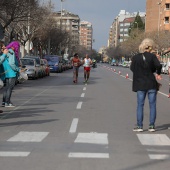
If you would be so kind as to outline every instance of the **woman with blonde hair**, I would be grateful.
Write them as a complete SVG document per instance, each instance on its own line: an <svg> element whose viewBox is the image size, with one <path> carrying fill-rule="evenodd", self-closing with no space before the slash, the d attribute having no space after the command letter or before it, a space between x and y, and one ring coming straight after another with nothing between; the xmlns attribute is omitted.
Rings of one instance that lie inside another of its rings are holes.
<svg viewBox="0 0 170 170"><path fill-rule="evenodd" d="M142 132L143 130L143 119L144 115L143 112L146 95L148 96L149 103L150 109L150 122L148 131L153 132L155 131L156 111L156 102L158 86L157 80L161 80L161 70L162 66L156 56L152 52L156 46L154 41L151 39L147 38L143 40L139 46L139 53L132 58L132 62L130 68L133 73L133 81L132 90L137 93L137 114L136 112L137 120L137 127L134 128L133 131ZM153 74L156 73L156 76Z"/></svg>

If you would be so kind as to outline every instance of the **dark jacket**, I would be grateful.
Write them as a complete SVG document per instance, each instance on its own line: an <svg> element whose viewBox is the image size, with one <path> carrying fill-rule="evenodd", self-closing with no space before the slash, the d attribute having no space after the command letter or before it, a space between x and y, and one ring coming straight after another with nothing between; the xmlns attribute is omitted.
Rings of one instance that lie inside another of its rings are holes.
<svg viewBox="0 0 170 170"><path fill-rule="evenodd" d="M157 58L154 54L147 52L143 53L140 53L136 55L132 58L132 62L130 68L133 73L133 81L132 90L135 92L140 91L153 89L157 89L157 82L154 74L155 72L159 75L161 74L161 70L162 66ZM144 59L143 57L144 54Z"/></svg>

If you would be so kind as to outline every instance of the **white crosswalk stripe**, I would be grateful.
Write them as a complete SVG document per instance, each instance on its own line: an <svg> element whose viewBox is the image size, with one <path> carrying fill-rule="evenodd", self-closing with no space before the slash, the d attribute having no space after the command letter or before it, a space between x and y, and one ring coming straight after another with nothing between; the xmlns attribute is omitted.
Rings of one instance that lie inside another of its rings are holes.
<svg viewBox="0 0 170 170"><path fill-rule="evenodd" d="M50 132L34 132L22 131L20 132L16 135L12 137L7 140L8 143L17 142L40 142L45 138L46 138L49 133ZM7 151L0 151L0 157L27 157L31 152L14 151L9 151L9 150Z"/></svg>
<svg viewBox="0 0 170 170"><path fill-rule="evenodd" d="M16 135L9 139L7 140L10 142L40 142L50 133L48 132L28 132L22 131L20 132Z"/></svg>
<svg viewBox="0 0 170 170"><path fill-rule="evenodd" d="M6 151L8 152L3 151L5 152L0 152L0 157L25 157L29 155L31 153L29 152L12 152Z"/></svg>
<svg viewBox="0 0 170 170"><path fill-rule="evenodd" d="M77 137L74 142L76 146L76 144L81 144L86 145L87 149L86 150L88 151L89 148L89 151L91 151L90 149L90 145L95 145L99 146L99 151L104 148L104 150L105 152L108 148L108 134L104 133L97 133L94 132L90 133L79 133L77 136ZM70 158L109 158L109 153L105 153L99 152L98 153L88 152L70 152L68 156Z"/></svg>
<svg viewBox="0 0 170 170"><path fill-rule="evenodd" d="M69 153L69 156L67 157L74 158L109 158L109 154L105 153L107 154L103 153Z"/></svg>
<svg viewBox="0 0 170 170"><path fill-rule="evenodd" d="M75 141L75 143L85 143L100 144L108 144L108 135L103 133L79 133Z"/></svg>
<svg viewBox="0 0 170 170"><path fill-rule="evenodd" d="M170 146L170 140L166 134L137 134L137 135L139 139L143 146L144 145L150 145L154 146L152 145L159 146Z"/></svg>
<svg viewBox="0 0 170 170"><path fill-rule="evenodd" d="M149 158L152 160L163 160L170 159L170 150L163 150L162 147L165 146L170 146L170 140L166 134L137 134L137 136L142 145L150 146L154 147L155 145L157 148L155 149L147 149ZM158 147L161 147L161 151L159 148Z"/></svg>

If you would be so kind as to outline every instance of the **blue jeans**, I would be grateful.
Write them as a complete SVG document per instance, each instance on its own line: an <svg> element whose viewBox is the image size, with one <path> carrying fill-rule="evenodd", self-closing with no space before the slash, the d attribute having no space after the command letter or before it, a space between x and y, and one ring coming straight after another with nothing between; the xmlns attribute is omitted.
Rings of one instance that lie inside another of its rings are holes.
<svg viewBox="0 0 170 170"><path fill-rule="evenodd" d="M152 90L141 91L137 91L137 126L142 127L143 127L143 121L144 115L143 113L145 100L147 93L148 95L148 97L150 109L150 122L149 126L155 125L156 115L156 103L157 91L154 89L150 89Z"/></svg>
<svg viewBox="0 0 170 170"><path fill-rule="evenodd" d="M12 102L10 100L12 92L12 91L15 85L16 79L16 77L12 78L6 78L6 84L5 89L3 95L3 102L8 103L8 104Z"/></svg>

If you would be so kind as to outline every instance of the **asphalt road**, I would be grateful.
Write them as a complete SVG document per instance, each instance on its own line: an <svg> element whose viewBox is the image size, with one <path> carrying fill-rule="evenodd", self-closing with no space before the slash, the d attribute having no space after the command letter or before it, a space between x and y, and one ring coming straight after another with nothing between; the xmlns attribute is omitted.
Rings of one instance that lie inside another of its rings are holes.
<svg viewBox="0 0 170 170"><path fill-rule="evenodd" d="M37 80L29 80L16 86L12 95L12 102L18 107L14 108L1 108L5 112L0 115L0 170L160 170L169 169L170 165L170 128L170 119L169 112L170 99L167 98L168 90L168 76L163 74L162 87L158 94L157 105L157 118L156 125L157 131L153 133L147 131L149 120L149 108L147 98L145 105L144 132L138 133L132 131L136 123L136 93L132 92L132 74L128 68L117 67L101 64L97 68L92 69L89 84L83 84L83 68L80 68L79 79L78 84L73 84L72 79L72 69L60 74L53 73L50 77ZM2 98L2 89L0 96Z"/></svg>

